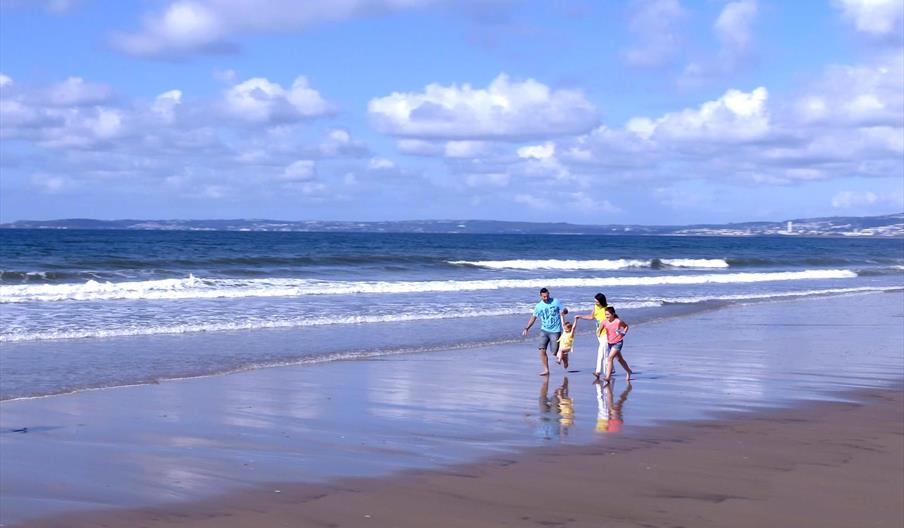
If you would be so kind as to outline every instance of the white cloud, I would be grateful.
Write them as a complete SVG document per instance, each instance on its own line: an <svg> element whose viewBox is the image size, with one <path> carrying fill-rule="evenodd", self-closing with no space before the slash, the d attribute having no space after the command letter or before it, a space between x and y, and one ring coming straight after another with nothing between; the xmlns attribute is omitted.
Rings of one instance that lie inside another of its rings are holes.
<svg viewBox="0 0 904 528"><path fill-rule="evenodd" d="M280 180L290 182L299 182L310 181L316 178L316 163L312 160L298 160L287 166L279 177Z"/></svg>
<svg viewBox="0 0 904 528"><path fill-rule="evenodd" d="M859 31L874 37L887 37L900 33L904 16L904 8L900 0L833 0L833 4L842 11L843 17L854 24L855 28Z"/></svg>
<svg viewBox="0 0 904 528"><path fill-rule="evenodd" d="M100 84L86 83L82 78L76 77L70 77L62 82L50 88L47 98L48 103L59 106L67 106L90 105L102 103L108 100L112 95L112 89L108 86Z"/></svg>
<svg viewBox="0 0 904 528"><path fill-rule="evenodd" d="M288 89L280 91L278 85L262 87L263 96L251 90L240 92L252 102L238 98L238 107L267 127L250 131L244 126L249 122L225 111L224 100L201 100L188 98L182 90L169 90L149 100L110 97L96 104L85 104L98 93L84 88L98 85L85 81L70 81L40 87L8 82L0 92L0 139L21 141L34 154L30 168L39 175L24 182L44 192L60 192L102 181L106 189L131 186L166 187L176 196L199 200L216 198L261 197L288 190L313 200L326 196L329 180L340 179L344 172L367 169L368 146L342 127L328 128L319 140L307 141L310 131L306 125L280 122L279 111L297 118L298 107L304 108L304 98ZM345 165L318 167L318 159L350 159ZM0 161L8 165L10 157Z"/></svg>
<svg viewBox="0 0 904 528"><path fill-rule="evenodd" d="M723 53L729 55L731 60L748 52L752 41L751 26L755 21L758 13L758 6L756 0L743 0L729 3L723 8L714 25L714 31L723 46Z"/></svg>
<svg viewBox="0 0 904 528"><path fill-rule="evenodd" d="M513 200L517 203L527 206L534 209L543 210L550 210L555 204L546 196L540 196L524 193L514 195Z"/></svg>
<svg viewBox="0 0 904 528"><path fill-rule="evenodd" d="M900 126L904 119L904 56L894 52L870 64L853 66L841 65L830 66L824 75L810 84L803 95L799 96L794 104L794 112L799 120L816 125L827 124L861 126L881 125Z"/></svg>
<svg viewBox="0 0 904 528"><path fill-rule="evenodd" d="M374 157L369 161L368 168L371 170L388 170L393 169L397 166L394 162L388 159L379 157Z"/></svg>
<svg viewBox="0 0 904 528"><path fill-rule="evenodd" d="M501 74L485 89L476 89L467 84L446 86L430 83L422 93L394 93L385 97L372 99L367 108L377 128L382 132L411 139L502 140L580 133L589 130L598 120L596 108L586 100L581 92L573 90L554 90L532 79L520 82L510 80L507 75Z"/></svg>
<svg viewBox="0 0 904 528"><path fill-rule="evenodd" d="M304 181L302 182L291 182L285 185L286 189L300 192L305 195L312 196L324 195L330 188L325 183L318 181Z"/></svg>
<svg viewBox="0 0 904 528"><path fill-rule="evenodd" d="M235 50L235 45L229 40L241 35L302 30L313 25L380 13L413 9L442 2L439 0L343 0L328 2L316 0L259 0L254 2L246 0L173 0L161 10L144 16L139 30L131 32L118 32L113 35L113 44L124 52L138 56L155 57L181 56L197 53L215 53Z"/></svg>
<svg viewBox="0 0 904 528"><path fill-rule="evenodd" d="M634 117L622 128L599 127L575 139L560 140L556 144L559 160L575 180L602 170L610 178L633 181L668 181L693 179L787 185L799 182L846 178L851 176L888 178L904 174L904 63L900 54L889 54L868 64L830 67L796 95L773 101L765 87L749 91L729 90L717 99L705 102L696 107L666 113L658 117Z"/></svg>
<svg viewBox="0 0 904 528"><path fill-rule="evenodd" d="M445 144L444 151L444 156L451 158L472 158L486 154L489 150L489 146L487 142L477 141L450 141Z"/></svg>
<svg viewBox="0 0 904 528"><path fill-rule="evenodd" d="M629 28L637 42L634 46L624 51L622 55L628 64L639 67L657 67L668 63L673 59L680 48L682 39L678 36L677 27L686 14L678 0L635 0L631 6L632 13L629 24Z"/></svg>
<svg viewBox="0 0 904 528"><path fill-rule="evenodd" d="M213 75L215 79L219 81L232 84L236 81L237 75L236 71L231 69L227 69L225 70L218 70L214 71Z"/></svg>
<svg viewBox="0 0 904 528"><path fill-rule="evenodd" d="M201 194L204 198L215 199L221 199L226 197L230 194L230 190L228 187L220 185L204 185L201 189Z"/></svg>
<svg viewBox="0 0 904 528"><path fill-rule="evenodd" d="M769 131L769 117L765 107L769 92L763 87L759 87L750 92L744 92L733 89L729 90L717 100L706 102L696 109L687 109L680 112L666 114L655 121L647 118L635 118L628 122L627 128L642 138L722 142L754 139L766 135Z"/></svg>
<svg viewBox="0 0 904 528"><path fill-rule="evenodd" d="M31 176L31 182L43 191L50 194L55 194L64 192L71 189L76 186L72 179L62 176L42 173L38 173Z"/></svg>
<svg viewBox="0 0 904 528"><path fill-rule="evenodd" d="M82 0L0 0L0 7L4 8L33 7L38 7L56 15L61 15L73 9Z"/></svg>
<svg viewBox="0 0 904 528"><path fill-rule="evenodd" d="M252 78L231 87L224 94L224 104L227 112L245 122L261 124L297 121L303 119L325 116L333 112L332 106L324 100L317 91L309 87L307 79L299 75L288 90L264 78Z"/></svg>
<svg viewBox="0 0 904 528"><path fill-rule="evenodd" d="M404 154L423 156L439 156L445 154L445 146L442 142L420 140L416 139L401 139L396 141L396 147L398 151Z"/></svg>
<svg viewBox="0 0 904 528"><path fill-rule="evenodd" d="M725 5L714 22L712 28L713 33L720 46L715 56L707 57L697 57L686 65L677 80L677 86L684 88L696 88L715 80L724 78L735 72L754 54L754 42L753 27L759 15L759 7L756 0L739 0Z"/></svg>
<svg viewBox="0 0 904 528"><path fill-rule="evenodd" d="M2 88L13 84L13 82L11 78L3 74L0 74L0 88Z"/></svg>
<svg viewBox="0 0 904 528"><path fill-rule="evenodd" d="M540 145L527 146L519 148L517 151L517 155L521 158L542 160L553 157L555 153L555 145L551 142L547 142L547 143Z"/></svg>
<svg viewBox="0 0 904 528"><path fill-rule="evenodd" d="M172 122L175 117L175 110L177 106L181 104L182 94L181 90L171 90L161 94L156 97L154 102L151 107L151 111L156 114L162 119L167 122Z"/></svg>
<svg viewBox="0 0 904 528"><path fill-rule="evenodd" d="M841 191L832 198L832 207L838 209L848 209L864 207L874 205L882 201L892 202L893 200L886 198L884 199L875 193L870 191Z"/></svg>
<svg viewBox="0 0 904 528"><path fill-rule="evenodd" d="M491 187L496 188L502 188L508 186L511 179L511 175L506 173L479 173L477 174L470 174L465 177L465 182L468 187L477 188Z"/></svg>
<svg viewBox="0 0 904 528"><path fill-rule="evenodd" d="M347 130L339 128L335 128L328 131L326 138L318 145L317 154L321 157L360 157L366 155L368 151L367 145L363 141L355 140Z"/></svg>

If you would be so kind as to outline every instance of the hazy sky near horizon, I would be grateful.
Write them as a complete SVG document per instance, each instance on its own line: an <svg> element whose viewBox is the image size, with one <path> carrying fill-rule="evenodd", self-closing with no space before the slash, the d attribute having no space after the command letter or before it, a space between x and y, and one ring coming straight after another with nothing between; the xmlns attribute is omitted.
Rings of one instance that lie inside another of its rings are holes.
<svg viewBox="0 0 904 528"><path fill-rule="evenodd" d="M904 3L900 0L632 0L628 1L410 0L148 0L133 2L90 0L0 0L0 221L66 218L265 218L295 220L487 219L592 223L676 224L890 213L904 211Z"/></svg>

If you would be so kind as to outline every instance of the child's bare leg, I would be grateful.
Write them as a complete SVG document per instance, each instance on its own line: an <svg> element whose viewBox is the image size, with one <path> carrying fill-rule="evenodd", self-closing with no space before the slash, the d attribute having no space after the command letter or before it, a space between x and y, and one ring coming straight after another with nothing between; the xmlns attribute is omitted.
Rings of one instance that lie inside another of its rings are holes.
<svg viewBox="0 0 904 528"><path fill-rule="evenodd" d="M566 370L567 369L569 365L568 354L569 356L570 349L568 350L563 351L559 350L562 355L562 360L563 366Z"/></svg>
<svg viewBox="0 0 904 528"><path fill-rule="evenodd" d="M618 361L626 372L626 380L630 381L633 370L629 366L620 351L617 356Z"/></svg>
<svg viewBox="0 0 904 528"><path fill-rule="evenodd" d="M613 367L613 362L618 353L617 351L612 351L614 352L610 353L606 360L605 373L605 381L610 381L611 374Z"/></svg>

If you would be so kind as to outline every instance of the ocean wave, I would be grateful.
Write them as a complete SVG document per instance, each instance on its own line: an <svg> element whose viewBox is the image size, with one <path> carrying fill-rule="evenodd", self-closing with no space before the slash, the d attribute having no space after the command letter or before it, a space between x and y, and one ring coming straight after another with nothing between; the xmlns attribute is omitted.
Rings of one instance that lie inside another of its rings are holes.
<svg viewBox="0 0 904 528"><path fill-rule="evenodd" d="M494 269L543 270L614 270L631 268L650 267L650 261L646 260L626 259L604 260L559 260L555 259L537 260L515 259L516 260L454 261L449 261L449 264Z"/></svg>
<svg viewBox="0 0 904 528"><path fill-rule="evenodd" d="M654 259L650 260L632 259L562 260L554 259L536 260L514 259L516 260L454 261L449 261L449 264L494 269L539 270L616 270L634 268L660 268L664 267L687 268L729 268L729 263L722 259Z"/></svg>
<svg viewBox="0 0 904 528"><path fill-rule="evenodd" d="M92 280L82 284L0 285L0 303L72 301L155 300L267 297L295 297L309 295L389 294L477 291L509 289L533 289L543 287L599 287L752 283L760 282L855 278L858 274L849 270L835 269L831 270L810 270L791 272L736 273L623 277L470 280L418 281L333 281L306 279L203 279L191 275L187 278L116 282L100 282Z"/></svg>
<svg viewBox="0 0 904 528"><path fill-rule="evenodd" d="M689 268L727 268L731 265L725 260L721 259L653 259L668 267Z"/></svg>
<svg viewBox="0 0 904 528"><path fill-rule="evenodd" d="M336 315L279 320L267 319L258 319L222 322L215 321L192 324L139 325L117 328L106 325L102 328L90 328L71 330L14 331L0 334L0 343L52 340L92 338L99 338L192 333L297 328L334 325L394 323L420 321L513 315L529 313L534 304L516 304L511 306L489 309L476 309L430 312L421 310L404 313L365 315ZM620 309L635 309L661 306L662 302L654 300L627 300L618 304Z"/></svg>
<svg viewBox="0 0 904 528"><path fill-rule="evenodd" d="M716 301L752 301L815 296L894 291L902 288L896 287L855 287L853 288L838 288L765 293L759 294L752 293L746 294L722 295L695 296L678 298L658 297L650 299L650 302L658 302L662 304L693 304Z"/></svg>

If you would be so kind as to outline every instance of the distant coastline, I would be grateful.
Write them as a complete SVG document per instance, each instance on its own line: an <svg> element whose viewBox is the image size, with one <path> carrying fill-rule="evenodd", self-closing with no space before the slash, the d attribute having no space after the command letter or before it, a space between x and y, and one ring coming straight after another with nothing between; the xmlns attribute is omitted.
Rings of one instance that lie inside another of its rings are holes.
<svg viewBox="0 0 904 528"><path fill-rule="evenodd" d="M24 220L0 224L0 229L53 229L203 231L296 232L399 233L448 234L555 234L681 236L776 236L904 238L904 213L888 215L859 217L834 217L786 220L778 222L752 222L721 224L702 224L679 226L621 225L583 225L579 224L478 220L422 220L366 222L344 221L290 221L259 219L200 220L119 220L69 219L38 221Z"/></svg>

